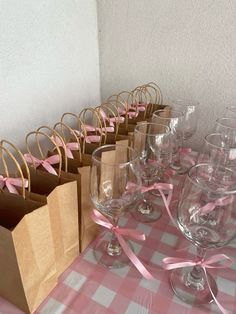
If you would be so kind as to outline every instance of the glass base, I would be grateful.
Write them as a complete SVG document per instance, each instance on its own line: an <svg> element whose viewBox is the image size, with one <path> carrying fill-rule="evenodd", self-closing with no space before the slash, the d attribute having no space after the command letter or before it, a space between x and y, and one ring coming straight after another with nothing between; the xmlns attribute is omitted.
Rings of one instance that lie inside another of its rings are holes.
<svg viewBox="0 0 236 314"><path fill-rule="evenodd" d="M144 223L149 223L157 221L162 215L162 211L161 206L155 205L157 204L141 201L141 203L137 203L134 209L131 213L132 216L138 221Z"/></svg>
<svg viewBox="0 0 236 314"><path fill-rule="evenodd" d="M178 165L178 166L173 164L169 167L171 167L171 169L175 170L178 175L183 175L187 173L190 168L191 167L189 167L185 165Z"/></svg>
<svg viewBox="0 0 236 314"><path fill-rule="evenodd" d="M112 235L110 232L104 232L98 239L93 249L93 253L95 258L98 262L106 267L111 268L121 268L127 266L130 262L130 260L124 252L120 245L115 245L115 246L110 242ZM126 242L133 251L133 248L130 242L126 241Z"/></svg>
<svg viewBox="0 0 236 314"><path fill-rule="evenodd" d="M183 268L179 269L171 270L170 279L170 283L173 290L177 297L186 303L193 305L198 306L211 303L213 300L213 298L205 279L205 275L203 278L196 280L193 279L191 275L192 268ZM216 297L218 291L216 283L213 277L207 272L208 280L212 290Z"/></svg>

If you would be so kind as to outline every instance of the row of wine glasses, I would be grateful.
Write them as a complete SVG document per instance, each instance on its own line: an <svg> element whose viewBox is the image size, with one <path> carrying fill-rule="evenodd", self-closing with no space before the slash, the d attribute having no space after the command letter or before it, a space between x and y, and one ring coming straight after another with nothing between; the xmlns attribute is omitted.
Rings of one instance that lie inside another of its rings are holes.
<svg viewBox="0 0 236 314"><path fill-rule="evenodd" d="M161 217L161 210L150 197L150 191L142 193L142 186L147 187L157 182L166 182L165 173L167 168L180 169L179 173L187 173L185 183L179 201L177 212L177 221L180 232L197 247L197 264L193 267L182 267L172 271L170 278L171 285L176 295L186 302L199 305L211 302L217 294L217 286L212 276L205 271L201 264L205 257L208 249L220 248L228 244L236 235L236 183L235 162L236 158L235 133L235 124L225 125L225 121L232 120L236 121L234 117L224 117L217 120L214 129L215 133L206 136L204 148L200 153L197 159L197 165L189 166L182 170L179 151L185 141L196 132L198 107L195 105L195 117L184 137L184 120L186 116L186 110L179 111L172 107L169 111L161 110L154 112L151 121L138 124L135 129L131 146L127 147L119 145L106 145L99 148L92 155L91 177L90 181L91 197L96 207L111 221L113 226L117 226L119 218L122 214L136 206L135 219L145 222L155 221ZM121 267L127 264L128 258L124 252L112 230L110 239L107 234L98 241L94 252L97 259L108 267ZM216 151L217 146L222 146L222 151ZM157 191L156 196L160 196Z"/></svg>

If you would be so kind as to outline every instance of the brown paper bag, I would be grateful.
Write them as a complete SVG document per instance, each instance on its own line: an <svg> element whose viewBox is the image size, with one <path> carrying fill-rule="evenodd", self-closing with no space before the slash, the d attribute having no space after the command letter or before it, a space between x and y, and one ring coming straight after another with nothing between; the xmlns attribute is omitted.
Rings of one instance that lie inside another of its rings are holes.
<svg viewBox="0 0 236 314"><path fill-rule="evenodd" d="M31 148L29 144L29 140L31 136L35 136L35 142L39 151L41 160L44 160L48 150L50 150L47 143L51 143L56 150L59 157L58 169L56 169L56 175L47 172L42 166L37 166L33 161L29 166L31 185L31 192L30 197L35 199L35 193L45 197L49 210L53 240L54 240L56 260L56 266L59 273L63 272L79 254L79 220L80 198L80 176L64 172L61 168L62 166L62 161L61 152L53 139L45 133L40 131L29 132L26 138L27 149L30 156L33 156ZM40 136L48 141L42 145L40 141ZM23 164L22 169L24 174L27 174L26 168ZM46 152L43 153L43 147Z"/></svg>
<svg viewBox="0 0 236 314"><path fill-rule="evenodd" d="M20 308L26 313L32 313L55 286L57 282L57 274L54 244L51 229L51 225L48 206L35 201L25 199L23 196L3 191L0 194L0 272L1 276L0 285L0 295ZM13 160L16 166L22 180L22 189L25 190L24 186L25 180L19 165L13 155L5 148L0 146L1 157L6 153L8 159ZM5 158L2 159L5 170L4 177L10 178L7 164Z"/></svg>

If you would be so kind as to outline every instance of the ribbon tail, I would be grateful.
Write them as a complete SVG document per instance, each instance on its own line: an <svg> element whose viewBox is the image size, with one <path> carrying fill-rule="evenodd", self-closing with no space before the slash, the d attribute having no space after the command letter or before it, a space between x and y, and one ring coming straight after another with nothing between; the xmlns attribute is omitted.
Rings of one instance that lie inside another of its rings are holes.
<svg viewBox="0 0 236 314"><path fill-rule="evenodd" d="M42 165L47 171L48 172L52 174L57 176L57 173L53 167L47 162L43 162Z"/></svg>
<svg viewBox="0 0 236 314"><path fill-rule="evenodd" d="M145 278L149 280L153 280L154 278L151 274L145 267L133 252L126 243L122 237L122 236L116 233L116 236L121 246L125 253L129 258L133 264L143 276Z"/></svg>
<svg viewBox="0 0 236 314"><path fill-rule="evenodd" d="M218 307L221 311L224 314L228 314L228 312L219 302L213 292L210 285L207 274L205 267L202 266L202 268L204 272L207 284L210 292L214 300Z"/></svg>
<svg viewBox="0 0 236 314"><path fill-rule="evenodd" d="M169 216L173 224L173 225L177 227L177 225L175 221L169 208L169 204L172 196L172 192L170 189L169 193L168 198L167 200L162 190L160 189L158 189L160 193L166 209Z"/></svg>
<svg viewBox="0 0 236 314"><path fill-rule="evenodd" d="M74 159L73 155L70 149L67 147L66 150L66 154L68 158L73 159Z"/></svg>
<svg viewBox="0 0 236 314"><path fill-rule="evenodd" d="M16 188L10 183L6 181L6 186L10 193L19 194Z"/></svg>

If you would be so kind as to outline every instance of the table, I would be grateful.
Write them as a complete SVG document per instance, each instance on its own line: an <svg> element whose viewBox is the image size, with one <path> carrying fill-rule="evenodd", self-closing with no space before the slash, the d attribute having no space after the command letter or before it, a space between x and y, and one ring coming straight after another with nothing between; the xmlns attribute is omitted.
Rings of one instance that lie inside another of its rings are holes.
<svg viewBox="0 0 236 314"><path fill-rule="evenodd" d="M194 258L195 254L195 249L183 236L180 232L171 222L165 210L163 210L163 215L157 222L149 224L145 224L137 222L128 215L122 218L120 222L120 226L137 229L145 233L146 237L146 241L142 242L132 241L133 246L136 254L154 276L156 280L150 281L143 279L141 275L132 264L126 267L114 270L110 270L98 264L93 255L93 243L79 256L61 276L58 284L55 288L35 312L35 314L72 314L115 313L119 314L123 313L127 314L146 313L154 314L158 313L163 314L181 313L188 314L221 313L214 303L200 308L193 307L180 301L173 293L168 282L168 271L163 270L161 266L162 259L167 256L176 256L182 252L177 250L184 247L188 252L188 257ZM210 271L216 279L219 291L217 297L220 303L231 313L236 313L236 241L233 241L230 246L221 249L220 252L225 254L234 259L233 265L229 268L214 270ZM21 314L24 313L11 304L0 298L0 314ZM178 198L179 188L184 176L175 176L172 181L175 186L174 199Z"/></svg>

